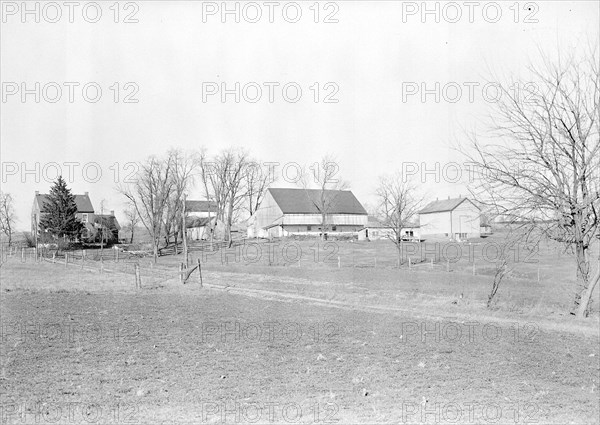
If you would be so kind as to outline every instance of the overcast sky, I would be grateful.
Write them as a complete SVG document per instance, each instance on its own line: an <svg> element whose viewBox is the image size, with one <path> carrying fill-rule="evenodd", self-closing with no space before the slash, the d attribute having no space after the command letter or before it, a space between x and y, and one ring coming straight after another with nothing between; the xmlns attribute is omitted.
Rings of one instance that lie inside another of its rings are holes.
<svg viewBox="0 0 600 425"><path fill-rule="evenodd" d="M221 2L142 1L122 3L117 17L111 2L98 2L103 15L94 24L96 8L80 1L69 23L69 8L58 2L62 16L58 20L56 7L40 3L40 23L34 14L22 15L21 2L3 2L1 32L1 79L3 83L1 121L2 190L14 194L20 228L27 229L34 190L47 192L56 170L47 163L56 162L68 174L68 162L77 162L70 186L76 194L88 191L97 210L103 198L120 219L123 199L114 191L115 181L134 169L125 165L174 147L189 149L205 147L214 153L225 147L244 147L263 161L286 163L312 164L328 153L336 154L342 176L362 202L371 204L378 175L398 169L403 162L444 163L463 160L450 146L461 137L464 128L477 128L488 107L480 86L475 88L472 103L465 83L485 83L490 72L520 75L539 49L555 53L558 46L566 50L599 38L599 1L575 1L521 2L515 9L512 2L498 2L500 9L481 1L470 13L464 2L439 3L440 17L420 14L421 2L367 1L320 2L318 17L313 2L300 2L301 17L295 23L297 8L287 2L275 2L271 24L268 5L239 3L240 23L233 14L221 16ZM453 104L454 92L441 93L439 104L432 93L422 102L420 93L402 99L408 87L435 89L435 83L464 86L462 96ZM422 188L434 198L467 193L463 185L428 181ZM240 103L230 93L223 104L220 93L209 95L207 89L235 88L236 81L242 86ZM35 91L35 82L40 82L40 103L31 93L22 100L22 83ZM75 83L73 104L69 100L69 89L65 82ZM102 168L102 177L95 182L95 162ZM257 85L262 87L262 97L253 104ZM274 100L271 104L266 83L272 83ZM292 103L298 86L303 90L298 102ZM97 102L92 103L98 85L103 91ZM23 166L33 171L38 163L39 171L23 175ZM282 88L289 83L288 100L283 97ZM62 87L62 97L52 104L57 97L56 86ZM89 84L86 99L82 94L82 86ZM254 24L256 13L260 9L263 17ZM463 14L455 24L457 9ZM138 103L124 103L126 96ZM189 197L200 198L199 189ZM336 103L324 103L327 96ZM437 2L427 2L432 10ZM314 101L318 86L319 102Z"/></svg>

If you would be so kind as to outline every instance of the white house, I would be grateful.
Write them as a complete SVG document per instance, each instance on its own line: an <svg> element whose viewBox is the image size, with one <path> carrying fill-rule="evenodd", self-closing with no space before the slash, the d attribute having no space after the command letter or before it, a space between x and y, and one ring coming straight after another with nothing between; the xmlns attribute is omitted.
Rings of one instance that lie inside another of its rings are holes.
<svg viewBox="0 0 600 425"><path fill-rule="evenodd" d="M269 188L259 208L248 221L247 235L251 238L256 237L267 238L294 235L319 235L322 231L322 218L318 207L321 203L321 199L326 199L328 234L347 235L355 234L367 225L368 215L364 208L351 191L324 190L279 188Z"/></svg>
<svg viewBox="0 0 600 425"><path fill-rule="evenodd" d="M449 238L455 240L464 240L469 238L480 237L481 210L477 205L467 198L460 197L458 198L443 200L437 200L430 203L419 212L419 221L422 238Z"/></svg>

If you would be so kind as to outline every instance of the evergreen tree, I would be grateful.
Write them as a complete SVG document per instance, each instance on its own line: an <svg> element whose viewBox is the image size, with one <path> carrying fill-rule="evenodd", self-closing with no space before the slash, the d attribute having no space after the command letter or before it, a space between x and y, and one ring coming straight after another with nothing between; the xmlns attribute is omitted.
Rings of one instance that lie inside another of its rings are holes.
<svg viewBox="0 0 600 425"><path fill-rule="evenodd" d="M40 231L47 231L56 237L66 237L71 240L78 238L82 233L84 226L82 222L76 217L77 209L75 197L67 187L63 178L60 175L49 192L51 193L47 196L42 209L45 213L41 218L40 223Z"/></svg>

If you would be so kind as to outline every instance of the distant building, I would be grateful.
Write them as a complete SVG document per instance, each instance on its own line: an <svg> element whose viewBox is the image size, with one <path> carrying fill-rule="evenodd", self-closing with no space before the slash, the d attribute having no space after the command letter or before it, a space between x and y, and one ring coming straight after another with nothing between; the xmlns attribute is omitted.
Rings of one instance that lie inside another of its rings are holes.
<svg viewBox="0 0 600 425"><path fill-rule="evenodd" d="M210 240L212 233L212 237L217 240L223 240L225 226L222 221L219 220L215 217L197 217L193 216L186 218L186 230L187 238L193 241Z"/></svg>
<svg viewBox="0 0 600 425"><path fill-rule="evenodd" d="M395 232L393 227L386 225L375 217L369 215L367 225L358 232L358 239L361 240L372 240L371 241L384 239L391 240L395 239ZM403 240L420 240L420 228L418 224L412 223L406 223L406 226L402 228L400 233Z"/></svg>
<svg viewBox="0 0 600 425"><path fill-rule="evenodd" d="M449 238L455 240L465 240L469 238L480 237L481 233L480 222L481 224L481 211L479 207L467 198L458 198L443 200L437 200L430 203L419 212L419 220L421 235L424 238Z"/></svg>
<svg viewBox="0 0 600 425"><path fill-rule="evenodd" d="M119 237L120 225L114 214L114 211L110 211L110 214L95 214L94 208L90 199L88 191L82 195L74 195L75 201L77 207L76 218L80 220L84 225L84 229L81 236L82 240L90 242L100 241L103 230L105 241L117 242ZM40 226L41 217L48 212L46 204L48 198L48 194L41 194L36 190L34 198L31 216L31 235L40 238Z"/></svg>
<svg viewBox="0 0 600 425"><path fill-rule="evenodd" d="M189 240L208 240L212 237L218 240L223 239L224 225L221 221L216 219L217 211L217 206L215 202L204 200L186 200L185 204L186 224L186 233Z"/></svg>
<svg viewBox="0 0 600 425"><path fill-rule="evenodd" d="M334 235L355 234L367 225L368 215L364 208L351 191L342 191L328 190L324 191L311 189L269 188L266 193L261 205L248 221L247 235L251 238L256 237L266 238L296 235L318 235L323 232L321 215L317 207L321 195L325 196L329 205L327 213L328 233Z"/></svg>

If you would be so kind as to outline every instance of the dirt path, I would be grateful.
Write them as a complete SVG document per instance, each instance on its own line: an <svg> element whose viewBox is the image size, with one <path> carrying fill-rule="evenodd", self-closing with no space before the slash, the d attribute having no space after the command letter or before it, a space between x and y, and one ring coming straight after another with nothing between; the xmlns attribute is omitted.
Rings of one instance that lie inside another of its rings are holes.
<svg viewBox="0 0 600 425"><path fill-rule="evenodd" d="M368 291L348 299L333 299L338 296L344 298L345 294L339 294L335 287L340 289L355 286L351 283L317 282L298 278L234 273L212 272L206 274L205 280L218 283L205 283L204 287L213 290L223 291L266 300L274 300L282 302L301 302L307 304L372 313L391 314L404 317L409 316L418 319L462 321L500 322L509 325L516 322L534 323L538 327L547 331L554 331L574 333L580 333L590 336L598 335L597 323L580 323L570 320L562 323L538 317L510 317L486 314L486 311L472 313L454 312L446 311L442 308L429 313L426 306L415 304L412 308L408 308L394 305L374 304L365 299ZM297 287L308 287L330 290L333 294L329 299L321 297L294 293L291 285ZM263 289L261 286L268 283L273 284L285 284L290 285L277 290ZM447 297L438 297L430 295L426 298L450 302ZM259 277L259 283L255 284L257 277Z"/></svg>

